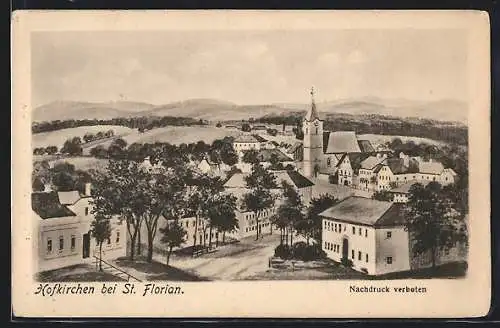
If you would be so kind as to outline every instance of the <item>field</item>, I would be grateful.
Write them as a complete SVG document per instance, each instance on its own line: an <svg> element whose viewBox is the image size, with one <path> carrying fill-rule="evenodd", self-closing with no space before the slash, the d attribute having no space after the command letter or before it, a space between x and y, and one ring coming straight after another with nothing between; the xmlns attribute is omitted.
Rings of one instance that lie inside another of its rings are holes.
<svg viewBox="0 0 500 328"><path fill-rule="evenodd" d="M134 130L126 127L121 126L105 125L97 125L93 126L85 126L59 130L34 134L32 136L32 147L35 148L39 147L56 146L60 149L68 138L77 137L83 137L86 133L91 132L89 133L105 132L109 130L113 130L116 135L125 135L134 132Z"/></svg>
<svg viewBox="0 0 500 328"><path fill-rule="evenodd" d="M87 171L93 169L99 171L103 171L107 168L108 160L106 159L100 159L92 157L69 157L65 158L62 158L55 160L50 161L49 164L52 168L57 163L67 162L74 165L76 170L82 170Z"/></svg>
<svg viewBox="0 0 500 328"><path fill-rule="evenodd" d="M206 126L189 127L187 126L168 126L170 127L158 128L141 133L134 132L127 135L124 138L129 145L135 142L144 143L167 142L172 144L193 143L202 140L209 144L216 139L221 139L227 136L238 136L242 131Z"/></svg>

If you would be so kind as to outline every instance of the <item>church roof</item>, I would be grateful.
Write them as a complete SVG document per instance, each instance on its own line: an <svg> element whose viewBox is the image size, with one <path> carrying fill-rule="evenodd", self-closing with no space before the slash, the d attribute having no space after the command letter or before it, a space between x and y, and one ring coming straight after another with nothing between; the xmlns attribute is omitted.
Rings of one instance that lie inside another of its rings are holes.
<svg viewBox="0 0 500 328"><path fill-rule="evenodd" d="M328 145L327 143L326 153L360 153L361 151L360 147L359 147L355 131L335 131L330 133L328 139Z"/></svg>
<svg viewBox="0 0 500 328"><path fill-rule="evenodd" d="M317 110L316 105L313 101L304 119L310 122L316 119L319 120L320 120L319 114Z"/></svg>

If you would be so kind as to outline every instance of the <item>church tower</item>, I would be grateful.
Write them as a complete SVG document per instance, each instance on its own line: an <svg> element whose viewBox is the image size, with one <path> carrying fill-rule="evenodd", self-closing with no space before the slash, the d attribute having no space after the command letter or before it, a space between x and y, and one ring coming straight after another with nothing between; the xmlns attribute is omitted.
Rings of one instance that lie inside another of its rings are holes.
<svg viewBox="0 0 500 328"><path fill-rule="evenodd" d="M314 177L319 169L323 158L323 122L319 117L314 98L314 90L312 87L311 92L311 106L303 120L302 129L304 137L303 142L303 172L306 177Z"/></svg>

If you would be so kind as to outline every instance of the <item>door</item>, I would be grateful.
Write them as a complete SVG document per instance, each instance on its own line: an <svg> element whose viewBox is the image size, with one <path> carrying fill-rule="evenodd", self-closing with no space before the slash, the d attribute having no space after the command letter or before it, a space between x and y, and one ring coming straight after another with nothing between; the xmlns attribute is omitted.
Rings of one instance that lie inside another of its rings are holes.
<svg viewBox="0 0 500 328"><path fill-rule="evenodd" d="M348 180L344 180L344 185L347 186L348 186Z"/></svg>
<svg viewBox="0 0 500 328"><path fill-rule="evenodd" d="M345 238L343 239L342 248L342 258L348 259L348 253L349 247L348 243L349 243L347 238Z"/></svg>
<svg viewBox="0 0 500 328"><path fill-rule="evenodd" d="M83 241L82 245L83 249L82 250L83 258L88 258L90 255L90 235L91 234L87 233L83 235Z"/></svg>

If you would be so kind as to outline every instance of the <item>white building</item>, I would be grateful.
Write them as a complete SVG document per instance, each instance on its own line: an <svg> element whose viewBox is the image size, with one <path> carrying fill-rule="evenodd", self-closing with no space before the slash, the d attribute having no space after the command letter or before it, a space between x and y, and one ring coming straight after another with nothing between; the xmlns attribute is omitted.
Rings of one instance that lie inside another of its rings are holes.
<svg viewBox="0 0 500 328"><path fill-rule="evenodd" d="M413 181L401 185L389 191L392 195L392 201L395 203L407 203L409 199L409 193L411 186L417 183L421 184L425 187L431 181Z"/></svg>
<svg viewBox="0 0 500 328"><path fill-rule="evenodd" d="M278 198L274 208L264 211L258 216L253 212L243 210L237 211L238 226L237 237L240 238L256 234L256 229L259 229L262 234L270 233L273 228L271 224L270 219L275 213L276 208L278 207L281 200L282 190L281 186L283 181L287 182L295 188L301 197L304 204L307 205L310 203L312 195L312 187L314 183L296 171L288 170L281 171L269 171L274 174L276 183L278 188L271 190ZM243 195L251 191L247 188L245 178L248 175L244 173L236 173L224 184L225 192L234 195L238 200L240 207L242 206ZM257 226L257 218L259 222Z"/></svg>
<svg viewBox="0 0 500 328"><path fill-rule="evenodd" d="M32 192L33 226L33 236L37 236L33 239L35 272L46 271L83 263L90 263L96 260L94 256L99 256L99 249L90 231L93 218L89 184L87 185L85 195L80 195L77 191L61 192ZM127 236L126 225L115 218L111 222L111 238L103 244L103 259L114 259L119 257L126 256L126 242Z"/></svg>
<svg viewBox="0 0 500 328"><path fill-rule="evenodd" d="M344 200L320 214L323 220L322 238L323 242L322 246L328 257L340 263L343 258L351 261L355 270L365 272L371 275L377 275L392 272L410 270L410 255L408 234L404 228L404 220L401 214L402 204L397 204L353 196Z"/></svg>
<svg viewBox="0 0 500 328"><path fill-rule="evenodd" d="M233 147L236 152L241 154L243 152L247 150L252 150L250 149L258 150L266 148L269 143L266 139L257 134L243 133L235 138L233 141Z"/></svg>

